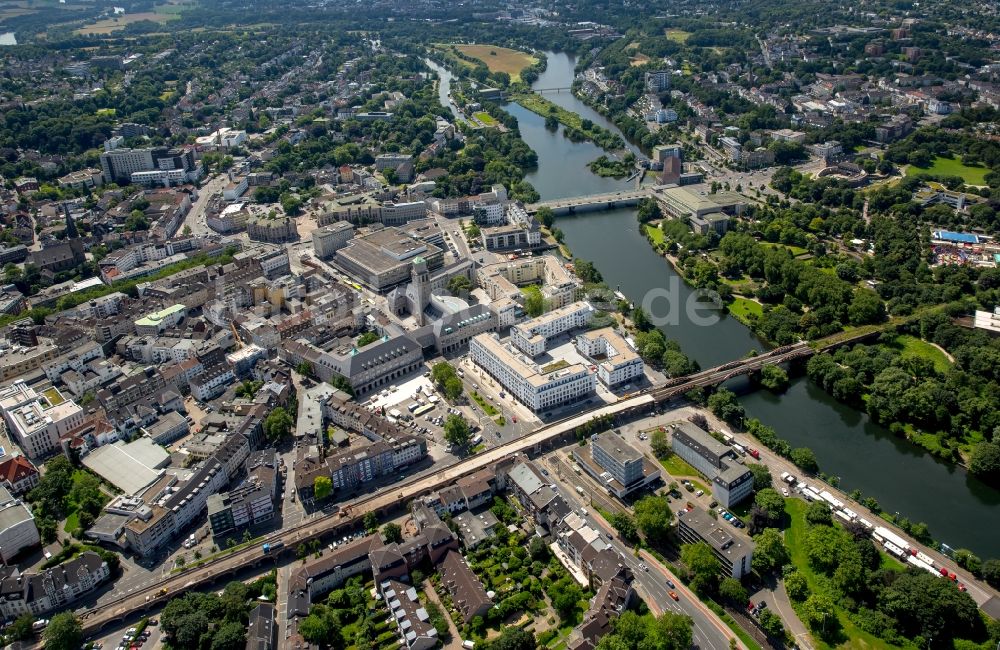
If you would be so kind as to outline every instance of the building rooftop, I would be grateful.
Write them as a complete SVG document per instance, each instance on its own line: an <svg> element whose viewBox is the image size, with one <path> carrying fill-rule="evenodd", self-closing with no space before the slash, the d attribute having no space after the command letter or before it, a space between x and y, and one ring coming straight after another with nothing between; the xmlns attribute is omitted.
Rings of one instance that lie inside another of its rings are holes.
<svg viewBox="0 0 1000 650"><path fill-rule="evenodd" d="M152 313L134 322L137 327L157 327L165 319L174 314L186 311L185 305L180 304L176 304Z"/></svg>

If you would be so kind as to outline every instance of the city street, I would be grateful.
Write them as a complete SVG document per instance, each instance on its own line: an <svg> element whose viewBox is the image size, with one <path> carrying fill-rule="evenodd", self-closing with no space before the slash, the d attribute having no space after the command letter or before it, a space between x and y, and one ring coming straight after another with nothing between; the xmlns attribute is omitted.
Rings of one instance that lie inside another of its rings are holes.
<svg viewBox="0 0 1000 650"><path fill-rule="evenodd" d="M190 227L192 235L207 235L215 233L206 225L205 214L211 197L222 192L225 186L230 182L227 174L220 174L208 180L199 190L198 196L180 227L181 232L185 225Z"/></svg>
<svg viewBox="0 0 1000 650"><path fill-rule="evenodd" d="M589 483L584 486L586 496L580 496L576 490L576 485L562 473L557 473L554 480L561 486L563 495L579 514L586 510L586 515L581 515L593 529L601 531L606 539L620 554L635 576L638 590L654 611L672 611L690 616L693 621L694 646L702 649L723 650L729 648L729 640L736 636L682 584L679 579L653 557L643 553L644 560L636 556L634 550L623 543L609 523L600 515L591 511L591 500L599 494ZM680 598L675 602L668 594L673 590ZM666 583L668 579L675 584L671 589Z"/></svg>

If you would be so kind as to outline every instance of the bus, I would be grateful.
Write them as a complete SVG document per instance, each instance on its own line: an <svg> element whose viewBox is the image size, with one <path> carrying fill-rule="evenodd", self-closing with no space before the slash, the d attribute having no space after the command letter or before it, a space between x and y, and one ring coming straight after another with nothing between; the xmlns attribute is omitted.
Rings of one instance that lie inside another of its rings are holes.
<svg viewBox="0 0 1000 650"><path fill-rule="evenodd" d="M415 409L413 413L414 417L419 417L429 412L435 408L433 404L426 404Z"/></svg>

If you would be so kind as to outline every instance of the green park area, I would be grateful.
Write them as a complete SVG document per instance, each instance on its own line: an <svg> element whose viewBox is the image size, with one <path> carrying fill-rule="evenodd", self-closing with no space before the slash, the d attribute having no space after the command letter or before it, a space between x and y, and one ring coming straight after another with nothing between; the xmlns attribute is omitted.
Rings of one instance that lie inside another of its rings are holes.
<svg viewBox="0 0 1000 650"><path fill-rule="evenodd" d="M892 344L893 349L899 350L904 358L921 358L931 362L937 371L944 374L951 368L952 363L946 354L939 348L919 338L908 335L898 335Z"/></svg>
<svg viewBox="0 0 1000 650"><path fill-rule="evenodd" d="M666 35L667 39L681 44L685 43L691 35L691 33L680 29L666 29Z"/></svg>
<svg viewBox="0 0 1000 650"><path fill-rule="evenodd" d="M761 304L753 300L738 296L728 305L729 313L742 322L746 323L750 320L751 316L759 317L763 314L763 309Z"/></svg>
<svg viewBox="0 0 1000 650"><path fill-rule="evenodd" d="M967 185L986 186L985 176L990 170L986 167L966 165L959 160L954 158L937 157L930 167L924 168L911 165L907 168L906 175L911 176L922 174L929 174L939 176L957 176L962 178Z"/></svg>

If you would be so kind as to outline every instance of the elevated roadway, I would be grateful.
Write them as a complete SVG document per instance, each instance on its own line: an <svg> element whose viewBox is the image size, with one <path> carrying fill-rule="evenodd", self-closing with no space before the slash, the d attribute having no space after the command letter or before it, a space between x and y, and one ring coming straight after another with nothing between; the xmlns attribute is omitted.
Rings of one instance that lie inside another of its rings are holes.
<svg viewBox="0 0 1000 650"><path fill-rule="evenodd" d="M489 449L472 457L456 462L436 473L403 481L374 495L362 498L345 506L346 516L341 512L321 516L270 536L260 543L281 541L286 545L279 553L289 554L300 544L327 536L336 537L359 528L365 514L370 511L381 515L402 507L411 500L447 486L461 477L497 463L519 453L538 454L557 445L576 441L576 429L595 418L608 417L616 423L650 411L696 387L716 385L736 376L758 371L763 367L804 358L815 352L807 343L798 343L673 380L662 386L624 397L620 401L548 424L525 436ZM131 593L80 613L85 635L93 635L109 624L119 622L135 613L161 607L170 599L189 590L204 589L219 580L225 581L234 570L275 562L276 555L264 555L259 543L215 558L161 579Z"/></svg>

